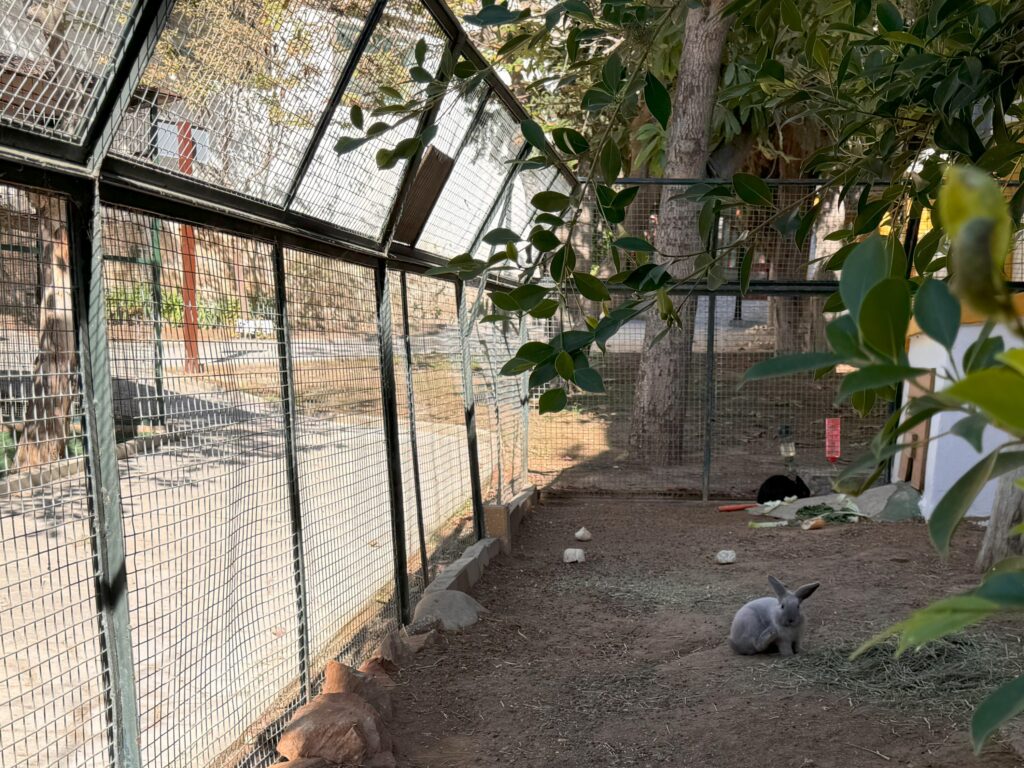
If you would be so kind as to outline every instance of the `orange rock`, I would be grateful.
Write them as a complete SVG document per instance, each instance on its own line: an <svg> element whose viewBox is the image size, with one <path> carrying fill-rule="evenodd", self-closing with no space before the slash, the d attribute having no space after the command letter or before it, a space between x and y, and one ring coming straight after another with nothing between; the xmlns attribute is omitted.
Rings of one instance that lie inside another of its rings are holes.
<svg viewBox="0 0 1024 768"><path fill-rule="evenodd" d="M392 755L392 740L377 710L359 696L351 693L320 694L308 704L298 709L279 740L277 751L289 761L295 761L301 758L318 758L342 764L369 764L375 760L386 760L385 755Z"/></svg>
<svg viewBox="0 0 1024 768"><path fill-rule="evenodd" d="M390 677L387 683L382 682L377 676L357 671L346 665L336 661L329 661L325 669L325 678L321 693L325 694L338 693L351 693L361 697L377 710L383 719L390 720L393 713Z"/></svg>

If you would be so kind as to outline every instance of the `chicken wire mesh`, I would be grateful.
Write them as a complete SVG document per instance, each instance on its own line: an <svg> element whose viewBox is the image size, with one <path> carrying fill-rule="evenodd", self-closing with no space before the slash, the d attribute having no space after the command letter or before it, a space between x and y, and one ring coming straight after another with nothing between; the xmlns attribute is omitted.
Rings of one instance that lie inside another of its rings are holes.
<svg viewBox="0 0 1024 768"><path fill-rule="evenodd" d="M37 2L33 0L9 0L0 6L0 123L28 129L34 133L58 138L80 144L107 89L112 71L133 23L138 3L133 0L65 0L61 2Z"/></svg>
<svg viewBox="0 0 1024 768"><path fill-rule="evenodd" d="M3 684L0 690L0 737L6 766L102 765L108 752L109 689L105 679L95 585L93 527L80 407L80 365L74 321L67 205L61 198L4 185L0 187L0 507L0 653Z"/></svg>

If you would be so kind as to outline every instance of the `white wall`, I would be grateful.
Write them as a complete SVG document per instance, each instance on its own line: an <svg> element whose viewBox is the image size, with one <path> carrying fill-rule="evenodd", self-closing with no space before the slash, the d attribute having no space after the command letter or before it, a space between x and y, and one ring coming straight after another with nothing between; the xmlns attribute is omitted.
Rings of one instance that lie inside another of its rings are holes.
<svg viewBox="0 0 1024 768"><path fill-rule="evenodd" d="M983 453L977 453L971 445L956 435L947 435L931 442L928 447L921 507L923 515L927 518L945 493L966 471L990 451L1009 440L1010 435L989 426L983 436ZM949 366L948 356L945 349L922 333L911 338L908 355L910 366L943 369ZM988 517L994 503L997 480L992 480L987 484L968 511L969 516ZM959 365L967 348L978 338L982 328L980 324L962 326L953 349L953 356ZM930 436L946 433L962 417L958 414L942 413L931 419ZM1019 340L1003 327L998 327L994 334L1002 337L1008 348L1021 345ZM949 384L936 376L936 389L941 389ZM899 457L895 458L894 471L899 465Z"/></svg>

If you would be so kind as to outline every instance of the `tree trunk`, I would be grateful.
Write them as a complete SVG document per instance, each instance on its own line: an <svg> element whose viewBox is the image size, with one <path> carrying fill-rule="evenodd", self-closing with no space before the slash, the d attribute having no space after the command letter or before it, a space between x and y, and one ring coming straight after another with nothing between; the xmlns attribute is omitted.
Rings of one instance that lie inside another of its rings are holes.
<svg viewBox="0 0 1024 768"><path fill-rule="evenodd" d="M42 249L40 255L40 303L38 315L38 351L34 362L31 397L26 405L24 426L18 444L15 465L22 469L48 464L64 457L66 444L72 435L71 414L77 386L68 231L61 203L57 199L30 194L30 200L36 209Z"/></svg>
<svg viewBox="0 0 1024 768"><path fill-rule="evenodd" d="M630 446L635 456L648 463L677 464L687 441L685 432L696 306L695 301L687 301L678 307L682 323L653 347L652 342L664 327L657 314L649 312L646 319L645 336L633 412ZM705 178L708 163L710 126L720 75L721 61L730 21L721 15L726 0L712 0L708 6L691 9L687 16L668 136L666 176L680 178ZM677 192L666 186L662 192L656 236L656 246L662 260L698 252L702 247L697 227L699 205L676 198ZM694 259L688 256L674 259L666 268L674 276L681 279L692 271Z"/></svg>
<svg viewBox="0 0 1024 768"><path fill-rule="evenodd" d="M1015 486L1015 480L1024 478L1024 467L1000 477L996 498L977 561L978 568L985 572L1001 560L1009 556L1024 554L1024 537L1010 535L1010 530L1019 523L1024 522L1024 491Z"/></svg>

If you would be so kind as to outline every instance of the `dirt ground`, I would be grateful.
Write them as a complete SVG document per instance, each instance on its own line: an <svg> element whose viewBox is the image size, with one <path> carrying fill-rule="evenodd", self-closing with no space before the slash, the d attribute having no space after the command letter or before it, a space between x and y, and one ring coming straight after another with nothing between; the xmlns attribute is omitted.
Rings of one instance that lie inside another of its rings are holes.
<svg viewBox="0 0 1024 768"><path fill-rule="evenodd" d="M865 637L929 599L973 584L972 558L982 532L973 525L958 535L952 560L945 564L931 551L923 524L839 524L820 531L748 529L746 513L720 513L707 505L677 501L625 501L549 497L526 523L518 551L490 565L474 594L491 611L473 629L446 637L446 647L425 652L405 671L395 727L400 743L399 764L405 768L665 766L835 768L1014 766L1023 764L1004 744L992 744L979 759L971 756L965 731L973 703L1022 664L1021 626L998 626L941 646L929 656L904 656L898 663L881 651L851 664L846 657ZM791 660L776 656L736 657L724 643L733 612L746 600L768 593L768 572L794 585L817 579L823 585L806 605L805 653ZM563 566L560 553L581 524L593 531L585 565ZM712 556L721 548L737 550L737 564L716 566Z"/></svg>

